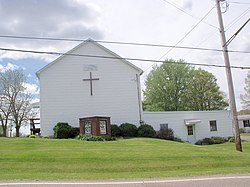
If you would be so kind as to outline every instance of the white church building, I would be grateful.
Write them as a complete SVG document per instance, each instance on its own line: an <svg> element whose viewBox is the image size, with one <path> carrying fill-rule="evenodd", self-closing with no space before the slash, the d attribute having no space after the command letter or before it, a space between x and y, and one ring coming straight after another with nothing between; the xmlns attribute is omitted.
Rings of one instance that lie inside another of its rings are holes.
<svg viewBox="0 0 250 187"><path fill-rule="evenodd" d="M132 123L138 126L143 122L152 125L157 131L161 127L166 126L173 129L175 136L182 139L193 143L202 138L214 136L228 137L233 135L231 118L229 111L176 112L142 112L140 76L144 71L134 65L98 43L92 40L87 40L58 58L37 72L37 76L40 83L40 115L41 131L42 135L53 136L53 128L57 122L67 122L72 126L79 127L79 118L95 116L107 116L111 118L111 124Z"/></svg>

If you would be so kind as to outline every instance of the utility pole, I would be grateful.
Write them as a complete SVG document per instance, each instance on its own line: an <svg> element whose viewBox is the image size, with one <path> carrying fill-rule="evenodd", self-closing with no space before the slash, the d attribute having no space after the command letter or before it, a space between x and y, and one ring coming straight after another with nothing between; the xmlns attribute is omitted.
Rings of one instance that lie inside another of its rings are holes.
<svg viewBox="0 0 250 187"><path fill-rule="evenodd" d="M222 1L226 1L224 0L216 0L216 3L218 18L222 45L226 71L228 87L229 95L230 107L232 118L233 127L234 131L235 141L236 150L242 152L241 138L240 137L238 120L238 116L236 108L235 96L233 86L232 76L231 71L229 58L227 45L226 44L226 39L225 34L222 17L220 3Z"/></svg>

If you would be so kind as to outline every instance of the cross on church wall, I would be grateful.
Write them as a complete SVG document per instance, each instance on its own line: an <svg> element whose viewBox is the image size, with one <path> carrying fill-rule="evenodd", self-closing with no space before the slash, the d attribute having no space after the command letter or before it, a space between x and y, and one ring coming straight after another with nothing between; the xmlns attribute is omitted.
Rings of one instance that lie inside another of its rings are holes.
<svg viewBox="0 0 250 187"><path fill-rule="evenodd" d="M93 78L92 76L92 72L90 72L90 78L86 79L83 79L83 81L90 81L90 91L91 97L93 94L93 83L91 83L95 80L99 80L99 78Z"/></svg>

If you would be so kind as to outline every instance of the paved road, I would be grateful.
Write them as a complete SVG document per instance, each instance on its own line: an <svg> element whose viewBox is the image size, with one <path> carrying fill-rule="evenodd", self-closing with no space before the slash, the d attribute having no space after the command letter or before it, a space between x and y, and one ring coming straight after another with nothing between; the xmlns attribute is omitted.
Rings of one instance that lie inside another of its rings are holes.
<svg viewBox="0 0 250 187"><path fill-rule="evenodd" d="M242 175L219 175L200 177L188 177L160 179L149 179L141 180L143 179L135 180L111 180L99 181L101 180L95 181L86 180L78 181L0 181L0 187L119 187L164 187L212 187L250 187L250 174L244 174Z"/></svg>

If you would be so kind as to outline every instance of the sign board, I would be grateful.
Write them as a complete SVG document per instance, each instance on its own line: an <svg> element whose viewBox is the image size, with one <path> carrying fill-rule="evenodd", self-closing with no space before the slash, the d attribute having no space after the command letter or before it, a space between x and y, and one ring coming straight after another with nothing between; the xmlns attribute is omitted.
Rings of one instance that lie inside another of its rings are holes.
<svg viewBox="0 0 250 187"><path fill-rule="evenodd" d="M103 134L107 134L107 121L105 120L101 120L99 121L100 129L100 134L105 135Z"/></svg>

